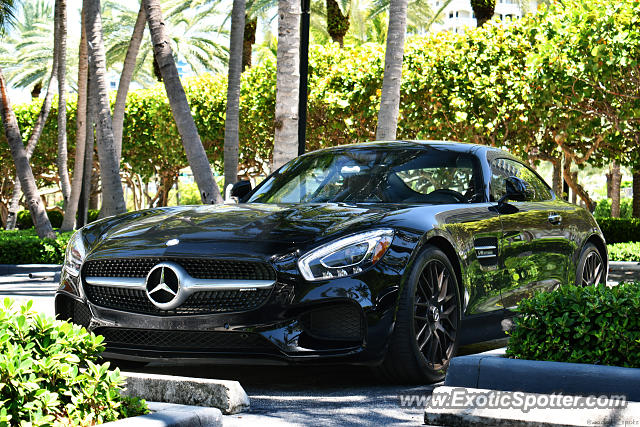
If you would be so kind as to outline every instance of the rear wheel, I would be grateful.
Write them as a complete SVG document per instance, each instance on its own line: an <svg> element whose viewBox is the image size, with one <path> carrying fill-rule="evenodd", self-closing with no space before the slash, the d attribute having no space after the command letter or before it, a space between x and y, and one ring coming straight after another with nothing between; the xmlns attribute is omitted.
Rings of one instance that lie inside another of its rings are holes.
<svg viewBox="0 0 640 427"><path fill-rule="evenodd" d="M386 378L395 382L410 383L436 382L443 379L450 361L457 349L457 340L460 321L460 301L458 284L453 266L445 254L435 246L427 246L420 254L415 262L408 281L401 292L396 322L387 355L380 369Z"/></svg>
<svg viewBox="0 0 640 427"><path fill-rule="evenodd" d="M604 282L606 276L605 273L605 265L598 249L593 243L587 243L584 248L579 261L576 277L576 284L580 286L593 286Z"/></svg>

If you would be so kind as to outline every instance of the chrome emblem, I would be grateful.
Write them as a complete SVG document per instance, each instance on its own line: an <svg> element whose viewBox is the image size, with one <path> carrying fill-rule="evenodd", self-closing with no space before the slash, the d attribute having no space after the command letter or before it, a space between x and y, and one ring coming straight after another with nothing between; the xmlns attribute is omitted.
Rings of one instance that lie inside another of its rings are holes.
<svg viewBox="0 0 640 427"><path fill-rule="evenodd" d="M157 307L164 310L170 310L176 308L181 302L181 284L184 280L183 276L182 269L170 263L159 263L148 274L145 287L147 296L152 303Z"/></svg>
<svg viewBox="0 0 640 427"><path fill-rule="evenodd" d="M177 245L180 242L179 239L171 239L166 242L166 246L168 247Z"/></svg>

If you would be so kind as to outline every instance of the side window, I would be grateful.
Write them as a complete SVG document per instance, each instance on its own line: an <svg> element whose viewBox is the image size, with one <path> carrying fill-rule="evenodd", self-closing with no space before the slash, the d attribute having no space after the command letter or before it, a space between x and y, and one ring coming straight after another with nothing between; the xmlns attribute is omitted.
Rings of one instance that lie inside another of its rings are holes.
<svg viewBox="0 0 640 427"><path fill-rule="evenodd" d="M531 201L541 201L550 200L553 198L551 190L544 181L539 178L535 173L526 166L514 160L501 158L493 161L491 165L491 172L490 193L492 201L497 201L506 193L505 182L506 178L512 176L520 178L529 184L534 193L534 196Z"/></svg>

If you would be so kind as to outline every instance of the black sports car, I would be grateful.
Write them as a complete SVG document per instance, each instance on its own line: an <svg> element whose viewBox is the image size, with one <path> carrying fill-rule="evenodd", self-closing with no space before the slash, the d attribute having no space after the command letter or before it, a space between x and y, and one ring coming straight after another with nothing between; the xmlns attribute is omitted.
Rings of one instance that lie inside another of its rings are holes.
<svg viewBox="0 0 640 427"><path fill-rule="evenodd" d="M357 144L308 153L286 164L252 190L247 182L235 184L232 193L240 199L238 204L157 208L106 218L80 229L70 241L55 303L58 316L76 322L105 337L106 357L141 362L159 359L207 358L229 363L285 363L322 362L367 364L400 381L434 381L440 379L458 346L505 337L503 325L517 301L537 290L547 290L570 282L589 286L606 280L607 256L605 241L594 218L584 209L557 198L536 172L510 154L490 147L460 143L399 141Z"/></svg>

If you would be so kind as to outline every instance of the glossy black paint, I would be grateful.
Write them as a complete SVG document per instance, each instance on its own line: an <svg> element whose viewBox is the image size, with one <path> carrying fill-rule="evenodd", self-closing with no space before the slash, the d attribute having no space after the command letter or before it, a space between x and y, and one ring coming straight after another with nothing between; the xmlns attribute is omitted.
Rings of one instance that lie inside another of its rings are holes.
<svg viewBox="0 0 640 427"><path fill-rule="evenodd" d="M414 259L425 245L436 245L445 252L456 269L462 297L463 344L505 336L499 326L501 320L510 316L509 309L520 299L538 289L549 289L575 280L576 268L582 249L587 241L593 241L607 259L603 237L593 217L583 209L556 198L538 202L506 200L500 203L490 200L491 161L497 158L516 159L508 153L489 147L461 143L401 141L363 144L337 148L333 150L437 150L469 153L479 161L483 199L475 203L438 204L332 203L289 205L248 203L233 205L172 207L128 213L96 222L83 228L82 233L88 254L86 260L141 257L234 259L262 261L272 264L277 274L277 283L268 301L253 311L206 315L163 316L144 315L109 309L87 302L81 283L63 271L61 285L56 295L56 312L64 315L64 305L71 299L87 304L91 312L90 330L108 327L178 331L212 331L254 334L268 340L269 346L253 352L224 351L208 352L108 347L109 356L130 359L204 357L231 361L340 362L377 364L382 361L393 329L399 291L407 279ZM395 232L392 245L379 263L356 276L309 282L302 277L297 265L298 257L310 250L342 236L378 228L392 228ZM361 311L365 324L362 340L355 342L324 342L312 339L306 334L302 319L313 309L349 303ZM169 239L180 239L176 246L165 246Z"/></svg>

